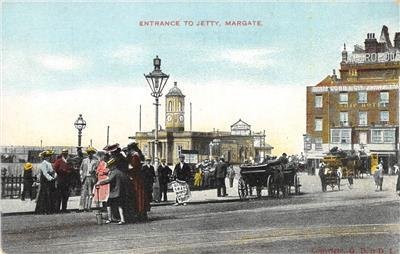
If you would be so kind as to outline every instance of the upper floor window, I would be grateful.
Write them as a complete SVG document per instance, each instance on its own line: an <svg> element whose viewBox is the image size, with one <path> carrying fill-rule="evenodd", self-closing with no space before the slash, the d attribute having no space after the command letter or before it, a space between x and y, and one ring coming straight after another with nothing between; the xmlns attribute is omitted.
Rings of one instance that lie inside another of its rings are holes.
<svg viewBox="0 0 400 254"><path fill-rule="evenodd" d="M395 130L386 130L378 129L374 129L372 130L371 131L371 137L372 143L394 143L395 141Z"/></svg>
<svg viewBox="0 0 400 254"><path fill-rule="evenodd" d="M380 92L380 98L379 102L382 103L389 103L389 92Z"/></svg>
<svg viewBox="0 0 400 254"><path fill-rule="evenodd" d="M356 77L357 75L357 69L349 69L348 74L349 72L349 76L351 76Z"/></svg>
<svg viewBox="0 0 400 254"><path fill-rule="evenodd" d="M366 126L367 124L367 112L359 112L359 125L362 126Z"/></svg>
<svg viewBox="0 0 400 254"><path fill-rule="evenodd" d="M361 91L359 92L358 93L358 103L367 103L368 99L368 96L366 91Z"/></svg>
<svg viewBox="0 0 400 254"><path fill-rule="evenodd" d="M331 143L337 143L346 144L350 144L351 142L351 130L347 129L332 129L331 132Z"/></svg>
<svg viewBox="0 0 400 254"><path fill-rule="evenodd" d="M323 104L323 96L321 95L316 95L315 98L315 108L322 108Z"/></svg>
<svg viewBox="0 0 400 254"><path fill-rule="evenodd" d="M339 96L339 103L342 104L347 104L348 102L348 93L340 93Z"/></svg>
<svg viewBox="0 0 400 254"><path fill-rule="evenodd" d="M348 126L348 112L340 112L339 117L340 125L343 126Z"/></svg>
<svg viewBox="0 0 400 254"><path fill-rule="evenodd" d="M321 118L317 118L316 120L315 118L315 129L313 130L318 131L322 131L322 120Z"/></svg>
<svg viewBox="0 0 400 254"><path fill-rule="evenodd" d="M380 111L380 121L383 122L389 122L389 111Z"/></svg>
<svg viewBox="0 0 400 254"><path fill-rule="evenodd" d="M168 104L168 111L172 111L172 105L173 105L172 101L169 101Z"/></svg>

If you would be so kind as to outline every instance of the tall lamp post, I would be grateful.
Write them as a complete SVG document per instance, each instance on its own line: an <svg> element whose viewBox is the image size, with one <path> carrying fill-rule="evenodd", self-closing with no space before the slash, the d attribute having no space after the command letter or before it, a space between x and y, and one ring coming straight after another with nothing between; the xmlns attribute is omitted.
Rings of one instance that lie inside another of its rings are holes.
<svg viewBox="0 0 400 254"><path fill-rule="evenodd" d="M154 166L156 174L156 180L153 186L153 193L155 193L154 200L158 201L162 198L159 195L159 182L157 172L159 160L158 157L158 113L159 99L162 95L162 92L167 82L169 75L163 73L160 68L161 64L161 59L156 56L153 61L154 70L148 74L144 74L146 80L151 90L151 94L155 99L155 123L154 146Z"/></svg>
<svg viewBox="0 0 400 254"><path fill-rule="evenodd" d="M167 82L169 75L163 73L160 68L161 64L161 59L156 56L153 61L154 70L148 74L144 74L147 82L151 90L151 94L155 99L155 125L154 148L154 166L157 171L158 165L158 129L158 113L159 99L162 95L162 92Z"/></svg>
<svg viewBox="0 0 400 254"><path fill-rule="evenodd" d="M82 118L82 114L79 114L79 116L77 120L76 120L74 124L75 128L78 130L78 144L77 151L81 151L82 149L81 143L82 131L86 126L86 121Z"/></svg>

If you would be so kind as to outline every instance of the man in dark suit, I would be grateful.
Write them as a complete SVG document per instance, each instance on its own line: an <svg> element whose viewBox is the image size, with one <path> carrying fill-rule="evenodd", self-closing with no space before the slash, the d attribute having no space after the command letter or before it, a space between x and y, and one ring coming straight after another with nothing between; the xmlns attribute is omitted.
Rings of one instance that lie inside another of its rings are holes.
<svg viewBox="0 0 400 254"><path fill-rule="evenodd" d="M160 187L160 195L159 193L160 200L162 196L165 203L167 200L167 193L168 183L172 174L172 170L166 164L166 160L162 158L161 163L158 168L158 175Z"/></svg>
<svg viewBox="0 0 400 254"><path fill-rule="evenodd" d="M180 162L179 163L175 165L174 172L174 178L180 180L180 181L184 181L187 183L189 183L191 170L188 164L184 162L185 158L185 156L184 155L180 155L179 158Z"/></svg>
<svg viewBox="0 0 400 254"><path fill-rule="evenodd" d="M150 202L152 201L153 188L153 184L155 179L155 172L154 167L150 164L151 160L151 158L147 158L144 165L143 164L141 172L143 177L145 194L147 197L147 201ZM150 210L149 208L148 211Z"/></svg>
<svg viewBox="0 0 400 254"><path fill-rule="evenodd" d="M55 205L56 207L56 212L60 212L60 205L61 207L61 212L66 213L67 209L68 200L70 195L70 177L72 172L72 168L71 163L67 163L68 155L68 149L63 149L61 154L54 163L53 167L57 174L57 200Z"/></svg>
<svg viewBox="0 0 400 254"><path fill-rule="evenodd" d="M220 158L220 159L216 166L215 171L215 176L217 183L217 196L220 197L221 197L221 189L222 191L222 196L227 196L226 192L225 179L225 178L227 174L227 169L228 165L225 162L223 158Z"/></svg>
<svg viewBox="0 0 400 254"><path fill-rule="evenodd" d="M188 183L190 179L191 174L191 170L189 166L189 165L184 162L185 158L184 155L180 155L179 158L180 162L177 164L175 166L173 174L173 178L176 180L184 182L187 184L187 188L189 188L189 184ZM177 197L176 202L175 206L176 205L180 205L180 204L185 206L186 205L186 201L180 202Z"/></svg>

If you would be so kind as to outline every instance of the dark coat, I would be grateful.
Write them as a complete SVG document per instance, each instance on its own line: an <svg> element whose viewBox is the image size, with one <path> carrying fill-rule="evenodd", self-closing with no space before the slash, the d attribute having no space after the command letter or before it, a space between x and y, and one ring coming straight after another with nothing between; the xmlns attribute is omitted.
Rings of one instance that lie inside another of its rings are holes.
<svg viewBox="0 0 400 254"><path fill-rule="evenodd" d="M61 156L53 163L53 167L57 174L57 182L67 182L69 179L70 174L71 176L72 169L71 165L64 161L62 157Z"/></svg>
<svg viewBox="0 0 400 254"><path fill-rule="evenodd" d="M174 178L182 181L189 182L191 174L191 170L188 164L184 163L183 164L182 169L179 162L178 164L175 165L174 172Z"/></svg>
<svg viewBox="0 0 400 254"><path fill-rule="evenodd" d="M153 192L152 191L152 189L155 178L155 171L153 166L151 165L147 166L146 163L144 166L143 164L141 171L144 183L144 186L145 190Z"/></svg>
<svg viewBox="0 0 400 254"><path fill-rule="evenodd" d="M158 175L160 184L166 184L168 183L170 178L172 174L172 170L166 165L163 167L161 164L158 168Z"/></svg>
<svg viewBox="0 0 400 254"><path fill-rule="evenodd" d="M120 170L116 168L115 168L109 171L109 173L108 178L102 181L101 182L102 186L104 184L110 184L110 187L109 198L116 198L121 197L125 190L126 189L124 189L127 184L127 179L128 181L126 174Z"/></svg>
<svg viewBox="0 0 400 254"><path fill-rule="evenodd" d="M220 162L216 164L215 172L214 173L216 178L225 178L227 174L227 170L228 166L227 164L223 162Z"/></svg>
<svg viewBox="0 0 400 254"><path fill-rule="evenodd" d="M33 180L32 170L31 169L29 170L24 170L23 177L24 182L30 183L28 182L30 182L32 186Z"/></svg>

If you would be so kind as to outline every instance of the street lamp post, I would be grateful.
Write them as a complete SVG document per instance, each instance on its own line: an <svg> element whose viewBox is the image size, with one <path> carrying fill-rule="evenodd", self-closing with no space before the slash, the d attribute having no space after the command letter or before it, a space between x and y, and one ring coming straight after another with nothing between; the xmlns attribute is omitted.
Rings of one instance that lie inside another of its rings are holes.
<svg viewBox="0 0 400 254"><path fill-rule="evenodd" d="M153 193L156 193L154 198L156 201L160 200L159 193L159 188L158 173L157 175L158 169L158 165L159 161L158 156L158 113L159 99L162 95L162 92L167 82L169 75L163 73L160 68L161 64L161 59L156 56L153 61L154 70L148 74L144 74L146 80L151 90L151 96L155 98L155 117L154 152L154 165L156 176L156 180L153 186Z"/></svg>
<svg viewBox="0 0 400 254"><path fill-rule="evenodd" d="M155 99L155 125L154 148L154 166L157 171L158 163L158 115L159 97L163 96L162 95L162 92L166 84L169 77L169 75L163 73L160 68L161 64L161 59L156 56L156 57L153 61L154 66L154 70L148 74L144 74L144 75L152 93L151 94Z"/></svg>
<svg viewBox="0 0 400 254"><path fill-rule="evenodd" d="M77 120L76 120L74 124L75 128L78 130L78 144L77 151L81 151L82 149L81 143L82 131L86 126L86 121L82 118L82 114L79 114L79 116Z"/></svg>

